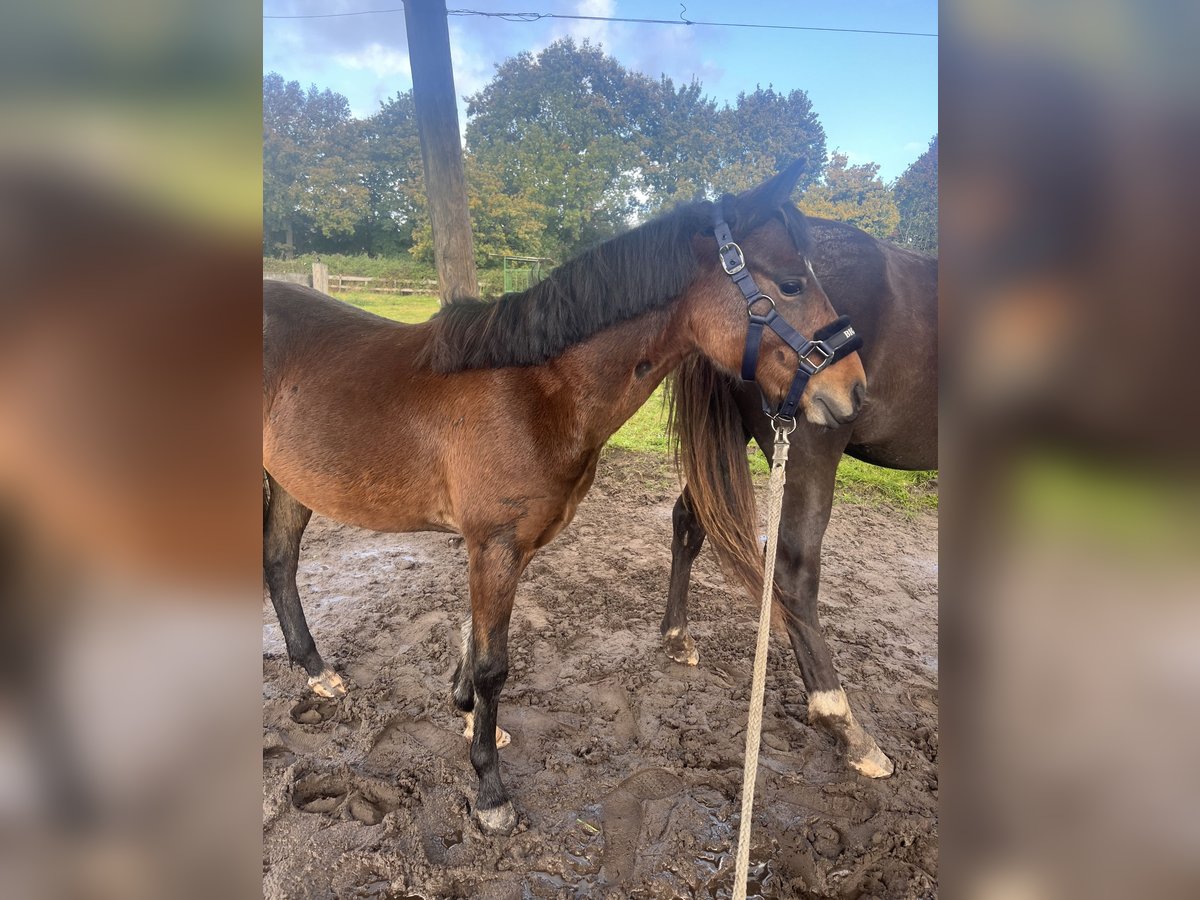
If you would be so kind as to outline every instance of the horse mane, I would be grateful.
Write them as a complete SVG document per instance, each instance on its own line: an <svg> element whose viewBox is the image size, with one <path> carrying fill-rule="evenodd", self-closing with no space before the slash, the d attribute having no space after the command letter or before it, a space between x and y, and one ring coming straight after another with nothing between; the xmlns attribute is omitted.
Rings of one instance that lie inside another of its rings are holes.
<svg viewBox="0 0 1200 900"><path fill-rule="evenodd" d="M698 265L690 243L693 235L711 226L711 204L693 201L577 255L554 269L544 280L523 292L505 294L494 302L471 298L454 300L431 319L433 331L418 360L440 374L471 369L539 365L560 355L568 348L613 325L663 307L683 293L695 277Z"/></svg>

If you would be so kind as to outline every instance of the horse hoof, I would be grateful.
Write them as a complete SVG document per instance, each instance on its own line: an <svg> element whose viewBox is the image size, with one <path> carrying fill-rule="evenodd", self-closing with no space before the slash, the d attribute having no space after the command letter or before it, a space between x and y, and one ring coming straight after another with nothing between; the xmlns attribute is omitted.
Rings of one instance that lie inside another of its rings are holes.
<svg viewBox="0 0 1200 900"><path fill-rule="evenodd" d="M326 668L319 675L309 677L308 685L311 690L318 695L330 699L335 699L345 696L347 692L344 683L339 675L331 669Z"/></svg>
<svg viewBox="0 0 1200 900"><path fill-rule="evenodd" d="M694 666L698 664L698 651L694 641L688 633L679 629L672 629L663 636L664 650L668 657L676 663Z"/></svg>
<svg viewBox="0 0 1200 900"><path fill-rule="evenodd" d="M496 745L498 749L508 746L511 742L511 735L503 729L498 726L496 728ZM465 713L465 726L463 734L464 738L469 741L473 740L474 732L474 720L473 713Z"/></svg>
<svg viewBox="0 0 1200 900"><path fill-rule="evenodd" d="M495 835L507 836L511 834L517 823L517 816L511 802L507 802L500 806L489 809L476 809L473 814L484 832Z"/></svg>
<svg viewBox="0 0 1200 900"><path fill-rule="evenodd" d="M894 764L882 751L878 746L872 746L865 753L855 758L848 758L849 765L865 777L874 778L886 778L894 773Z"/></svg>

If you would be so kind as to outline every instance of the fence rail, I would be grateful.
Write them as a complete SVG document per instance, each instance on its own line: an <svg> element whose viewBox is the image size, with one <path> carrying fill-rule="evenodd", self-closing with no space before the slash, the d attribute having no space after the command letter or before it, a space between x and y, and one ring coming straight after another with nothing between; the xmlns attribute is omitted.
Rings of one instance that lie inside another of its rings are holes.
<svg viewBox="0 0 1200 900"><path fill-rule="evenodd" d="M337 292L366 291L406 295L421 294L438 294L438 283L436 279L411 279L376 277L324 273L318 271L313 273L303 272L263 272L263 279L291 282L321 289L317 283L323 275L329 293Z"/></svg>
<svg viewBox="0 0 1200 900"><path fill-rule="evenodd" d="M329 286L331 292L360 291L395 293L403 295L420 294L438 294L438 282L434 279L405 279L329 274Z"/></svg>

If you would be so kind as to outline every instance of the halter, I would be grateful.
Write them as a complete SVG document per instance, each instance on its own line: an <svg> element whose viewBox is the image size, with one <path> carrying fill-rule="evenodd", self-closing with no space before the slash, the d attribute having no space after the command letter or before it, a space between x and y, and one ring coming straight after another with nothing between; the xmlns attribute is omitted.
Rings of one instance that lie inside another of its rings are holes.
<svg viewBox="0 0 1200 900"><path fill-rule="evenodd" d="M779 409L772 412L765 393L762 393L763 412L774 420L791 419L794 423L801 396L810 377L860 348L863 342L846 315L815 331L812 340L808 340L778 314L774 300L760 291L746 265L742 250L732 237L731 231L722 214L721 207L718 203L714 208L714 235L722 268L730 276L745 297L749 323L742 364L741 376L744 381L754 382L764 329L769 328L798 355L797 369L791 386ZM768 305L765 314L755 313L755 305Z"/></svg>

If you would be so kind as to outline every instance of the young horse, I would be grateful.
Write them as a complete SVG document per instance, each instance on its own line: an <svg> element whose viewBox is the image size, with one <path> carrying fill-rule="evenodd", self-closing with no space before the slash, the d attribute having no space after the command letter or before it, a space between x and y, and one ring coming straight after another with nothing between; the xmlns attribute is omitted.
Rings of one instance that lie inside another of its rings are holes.
<svg viewBox="0 0 1200 900"><path fill-rule="evenodd" d="M455 302L425 324L403 325L379 318L302 287L274 282L264 284L264 467L269 476L263 544L266 579L292 661L306 668L312 689L325 697L345 693L340 678L323 663L306 624L295 581L300 538L312 511L361 527L392 532L431 530L461 533L468 549L471 621L451 693L458 710L475 713L470 758L480 780L474 814L487 831L508 833L517 819L499 773L496 722L498 697L507 675L508 629L517 581L533 554L567 526L592 482L602 445L686 356L698 352L723 370L737 370L748 331L747 305L720 261L713 224L723 217L741 243L746 267L774 295L779 312L794 328L811 335L837 317L806 262L804 219L787 201L800 169L794 166L745 195L686 205L562 264L541 284L491 303ZM856 354L818 371L802 395L806 416L832 427L855 418L866 386ZM797 355L772 333L764 338L756 375L769 395L782 398L798 369Z"/></svg>
<svg viewBox="0 0 1200 900"><path fill-rule="evenodd" d="M830 517L836 469L843 452L870 463L897 469L937 468L937 259L896 248L846 224L809 218L810 258L833 305L853 320L864 341L860 355L871 384L870 397L856 421L833 429L801 423L792 436L775 575L789 634L808 695L808 719L832 732L846 750L848 763L865 776L887 777L894 767L869 734L855 721L818 623L817 607L822 539ZM752 436L770 459L773 447L773 428L761 407L757 388L724 377L702 360L682 367L673 393L682 461L687 470L701 472L675 504L672 566L667 606L661 628L666 654L679 663L697 664L698 654L687 627L687 596L691 566L706 536L707 519L731 501L710 495L710 485L721 483L703 475L706 459L742 457L746 440ZM756 534L727 534L723 512L712 532L720 557L744 553ZM748 578L751 591L761 592L761 573L734 563L733 571ZM745 503L750 489L747 483L729 485L736 502ZM691 428L703 410L719 430ZM745 465L729 469L746 479Z"/></svg>

